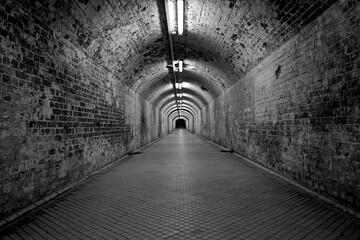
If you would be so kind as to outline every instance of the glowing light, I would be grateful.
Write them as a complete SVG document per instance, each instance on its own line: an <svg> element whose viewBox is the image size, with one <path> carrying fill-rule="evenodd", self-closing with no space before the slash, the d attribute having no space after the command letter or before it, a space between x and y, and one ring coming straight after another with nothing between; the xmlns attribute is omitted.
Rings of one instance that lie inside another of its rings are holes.
<svg viewBox="0 0 360 240"><path fill-rule="evenodd" d="M191 84L190 84L187 82L182 82L182 87L185 88L191 88L192 87Z"/></svg>
<svg viewBox="0 0 360 240"><path fill-rule="evenodd" d="M183 24L184 8L184 4L183 0L177 0L177 10L178 16L177 14L178 18L178 34L181 35L183 34Z"/></svg>
<svg viewBox="0 0 360 240"><path fill-rule="evenodd" d="M180 98L184 95L182 93L178 93L177 96L179 98Z"/></svg>
<svg viewBox="0 0 360 240"><path fill-rule="evenodd" d="M182 89L182 83L176 83L176 88L178 89Z"/></svg>
<svg viewBox="0 0 360 240"><path fill-rule="evenodd" d="M174 1L169 0L168 2L169 22L169 31L174 34L175 32L175 12L176 12L174 3L172 2Z"/></svg>
<svg viewBox="0 0 360 240"><path fill-rule="evenodd" d="M183 61L179 60L178 62L179 66L179 72L182 72L183 70Z"/></svg>

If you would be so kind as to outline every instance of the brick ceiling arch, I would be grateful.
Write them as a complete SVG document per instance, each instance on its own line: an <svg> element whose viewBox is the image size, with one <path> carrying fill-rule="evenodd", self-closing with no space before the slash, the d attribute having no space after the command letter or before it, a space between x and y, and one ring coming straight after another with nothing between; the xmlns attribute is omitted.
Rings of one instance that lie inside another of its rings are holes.
<svg viewBox="0 0 360 240"><path fill-rule="evenodd" d="M196 119L196 115L194 113L190 108L186 107L184 107L180 110L178 111L175 106L174 108L169 108L165 114L166 118L169 119L176 117L178 117L180 112L181 117L182 116L187 115L189 119L193 119L194 120Z"/></svg>
<svg viewBox="0 0 360 240"><path fill-rule="evenodd" d="M199 116L200 112L201 114L201 109L199 109L193 101L192 99L187 99L185 103L182 104L183 106L189 109L191 109L194 115L195 116ZM176 108L176 105L172 102L170 101L168 102L162 106L160 112L166 116L169 111L174 108ZM172 100L174 100L173 98Z"/></svg>
<svg viewBox="0 0 360 240"><path fill-rule="evenodd" d="M198 100L201 105L202 106L203 106L209 103L213 100L215 96L208 92L210 91L202 85L195 85L194 83L184 82L182 88L179 92L187 94ZM155 91L153 97L149 99L150 102L154 104L155 107L159 106L159 102L164 99L169 95L173 96L174 95L173 84L168 83L166 87L162 87L162 88Z"/></svg>
<svg viewBox="0 0 360 240"><path fill-rule="evenodd" d="M187 109L192 112L192 113L195 117L197 114L200 114L200 109L195 106L191 101L187 101L183 103L182 106L183 109ZM164 105L163 109L162 113L163 112L165 116L171 111L175 109L177 109L175 105L169 103L165 105Z"/></svg>
<svg viewBox="0 0 360 240"><path fill-rule="evenodd" d="M184 119L186 121L186 125L189 127L190 123L192 126L193 118L188 112L184 111L182 111L181 116L181 117L177 114L176 113L176 112L171 113L168 118L173 124L176 120L180 119Z"/></svg>
<svg viewBox="0 0 360 240"><path fill-rule="evenodd" d="M201 109L208 104L207 98L206 100L201 93L198 93L191 89L183 89L182 94L183 92L183 97L180 99L184 100L191 99L196 105L199 109ZM172 90L168 90L170 91L163 93L163 96L158 97L158 101L154 102L154 107L160 109L161 109L164 104L165 104L171 99L175 102L175 97L172 93Z"/></svg>
<svg viewBox="0 0 360 240"><path fill-rule="evenodd" d="M174 96L167 98L164 102L159 108L159 110L161 113L165 113L168 109L174 106L175 106L175 98ZM184 97L183 100L186 102L182 105L187 105L192 107L196 112L200 113L201 109L201 108L197 102L192 98L188 97Z"/></svg>
<svg viewBox="0 0 360 240"><path fill-rule="evenodd" d="M182 116L186 116L189 119L194 119L194 115L193 114L190 110L186 108L182 108L181 113ZM173 119L179 116L176 108L173 108L175 109L171 109L168 113L167 116L169 117L167 118Z"/></svg>
<svg viewBox="0 0 360 240"><path fill-rule="evenodd" d="M196 115L201 113L201 108L199 108L192 98L185 98L183 101L182 105L184 108L184 106L192 110L195 116ZM165 103L161 106L160 111L161 113L166 115L167 111L168 112L170 108L171 109L175 107L176 109L176 106L174 102L175 97L170 97L166 103Z"/></svg>
<svg viewBox="0 0 360 240"><path fill-rule="evenodd" d="M222 1L214 0L185 0L185 27L183 36L173 35L175 59L184 59L185 65L185 71L179 76L202 85L207 84L210 95L214 98L245 74L245 72L303 28L336 1L334 0L227 0ZM155 99L168 90L164 89L171 82L172 70L168 67L171 62L169 39L166 21L165 5L163 0L146 0L128 1L108 0L104 1L92 0L24 0L18 2L40 21L44 23L56 34L75 46L86 55L113 73L117 80L124 83L138 92L146 99ZM61 49L62 42L57 46L51 47ZM76 58L74 62L82 60Z"/></svg>

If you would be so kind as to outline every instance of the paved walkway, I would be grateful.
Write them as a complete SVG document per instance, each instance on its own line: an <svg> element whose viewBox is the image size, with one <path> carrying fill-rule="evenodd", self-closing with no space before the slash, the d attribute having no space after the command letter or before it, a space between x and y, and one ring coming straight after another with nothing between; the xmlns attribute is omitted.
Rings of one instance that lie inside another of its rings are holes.
<svg viewBox="0 0 360 240"><path fill-rule="evenodd" d="M213 145L185 131L177 131L144 149L141 154L132 155L122 162L107 170L38 210L13 226L0 233L3 239L168 239L310 239L360 239L360 222L308 195L300 190L229 153L223 152Z"/></svg>

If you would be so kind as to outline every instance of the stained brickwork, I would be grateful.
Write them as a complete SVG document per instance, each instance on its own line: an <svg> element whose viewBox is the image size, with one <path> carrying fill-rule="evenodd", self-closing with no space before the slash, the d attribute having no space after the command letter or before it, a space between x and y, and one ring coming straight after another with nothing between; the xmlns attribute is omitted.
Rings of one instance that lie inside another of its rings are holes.
<svg viewBox="0 0 360 240"><path fill-rule="evenodd" d="M210 75L214 77L217 82L223 82L225 89L235 82L258 62L293 36L330 6L336 0L311 0L301 1L277 0L255 1L251 0L239 1L228 1L215 0L211 1L186 1L186 17L185 35L184 39L177 40L176 50L180 58L183 56L197 62L202 62L198 59L203 59L205 64L198 65L197 71L204 72L209 68L214 68ZM221 70L222 74L219 80L217 78Z"/></svg>
<svg viewBox="0 0 360 240"><path fill-rule="evenodd" d="M242 154L255 161L303 184L357 211L360 209L360 130L360 30L359 25L360 3L355 1L339 1L297 35L251 70L233 86L202 111L203 121L202 135L207 137Z"/></svg>
<svg viewBox="0 0 360 240"><path fill-rule="evenodd" d="M83 177L129 152L168 132L167 120L164 114L175 100L172 88L173 80L164 1L160 0L75 0L0 0L0 84L1 88L0 171L1 214L5 216ZM185 0L185 30L182 36L173 35L175 59L184 59L184 72L178 75L178 80L189 84L182 91L196 118L194 129L207 138L233 149L322 193L354 207L359 200L359 163L359 63L358 0L342 0L322 17L315 19L333 4L336 0L269 0L259 1Z"/></svg>
<svg viewBox="0 0 360 240"><path fill-rule="evenodd" d="M130 151L140 147L159 136L158 123L158 112L145 100L116 77L108 68L89 56L83 51L87 41L85 36L81 39L77 36L78 45L73 42L75 36L68 38L50 28L51 23L43 21L41 11L32 13L41 19L27 13L27 9L1 1L0 8L0 119L0 219L58 190L104 166L118 159ZM46 11L42 13L52 14Z"/></svg>
<svg viewBox="0 0 360 240"><path fill-rule="evenodd" d="M185 1L185 31L183 36L179 37L174 34L174 43L175 59L185 59L185 70L191 69L194 73L207 79L209 85L215 85L217 96L235 82L249 69L266 55L281 45L332 4L334 0L322 0L290 1L278 0L256 1L249 0L243 1L224 1L220 0L202 1ZM18 2L40 21L46 24L53 31L58 33L79 49L87 56L110 71L116 77L141 94L149 89L155 78L171 75L172 70L167 67L171 64L166 22L164 1L156 0L147 0L125 1L109 0L105 1L93 0L80 1L20 0Z"/></svg>

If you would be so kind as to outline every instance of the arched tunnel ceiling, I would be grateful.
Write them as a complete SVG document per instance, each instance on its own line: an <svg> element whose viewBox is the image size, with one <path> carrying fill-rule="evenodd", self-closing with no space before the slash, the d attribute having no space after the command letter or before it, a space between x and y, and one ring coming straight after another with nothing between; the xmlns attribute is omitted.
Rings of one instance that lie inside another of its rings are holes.
<svg viewBox="0 0 360 240"><path fill-rule="evenodd" d="M188 120L193 120L193 116L191 112L188 111L190 110L184 109L182 110L180 110L180 114L181 118L183 116L187 117ZM173 120L174 118L179 117L178 112L177 114L177 110L175 110L171 112L168 115L168 119Z"/></svg>
<svg viewBox="0 0 360 240"><path fill-rule="evenodd" d="M183 86L184 89L190 88L196 92L203 92L204 98L209 100L214 98L218 96L224 89L220 88L220 86L216 85L216 81L209 81L209 78L206 78L202 75L192 70L185 70L181 73L177 73L177 80L184 83ZM169 85L173 89L173 74L168 74L166 75L161 75L157 78L153 78L151 81L147 81L147 85L143 85L144 87L139 91L145 99L147 99L151 102L156 102L157 98L158 98L169 90Z"/></svg>
<svg viewBox="0 0 360 240"><path fill-rule="evenodd" d="M171 122L175 122L173 121L179 118L185 118L189 124L189 122L193 122L193 117L190 113L185 110L183 110L182 109L180 117L176 112L174 112L170 113L168 117L168 121L169 119Z"/></svg>
<svg viewBox="0 0 360 240"><path fill-rule="evenodd" d="M184 72L179 75L179 80L191 83L195 86L204 87L207 91L202 93L204 101L209 103L209 97L213 99L238 79L242 77L246 71L297 33L306 25L312 21L336 1L333 0L185 0L185 24L183 36L173 35L175 59L184 59ZM101 65L114 74L118 81L124 83L138 92L146 99L155 102L166 94L175 94L167 88L173 79L172 69L168 67L171 63L169 38L165 10L165 4L163 0L145 0L129 1L107 0L23 0L18 2L35 16L51 28L56 36L60 36L73 44L87 56Z"/></svg>
<svg viewBox="0 0 360 240"><path fill-rule="evenodd" d="M207 105L210 101L211 96L205 93L203 93L199 90L196 87L194 90L190 84L188 87L182 89L182 92L183 96L182 100L186 100L190 98L192 100L193 100L200 109ZM169 86L166 91L159 95L159 97L153 103L155 107L159 107L160 108L169 101L171 97L171 101L175 101L175 98L173 94L173 89L169 89Z"/></svg>
<svg viewBox="0 0 360 240"><path fill-rule="evenodd" d="M189 103L184 105L183 105L181 109L185 110L191 113L193 117L198 119L198 114L200 114L198 110L193 106ZM164 117L168 117L169 113L173 112L173 111L177 113L178 115L179 111L175 111L178 109L174 106L169 105L163 110L164 116Z"/></svg>
<svg viewBox="0 0 360 240"><path fill-rule="evenodd" d="M175 97L171 97L167 99L166 102L163 103L160 108L159 107L160 112L166 111L169 107L174 106L175 106ZM200 112L201 108L198 103L193 98L189 97L186 97L182 99L187 103L185 104L191 105L195 110L196 108L198 112L199 110Z"/></svg>
<svg viewBox="0 0 360 240"><path fill-rule="evenodd" d="M182 109L178 111L176 107L170 107L170 108L166 110L165 115L167 118L172 114L178 115L178 113L187 112L187 114L190 114L192 118L196 118L196 113L192 107L190 106L185 106L183 107L182 108Z"/></svg>
<svg viewBox="0 0 360 240"><path fill-rule="evenodd" d="M198 113L192 106L188 105L187 106L183 106L182 109L177 110L177 108L175 107L170 107L165 110L164 111L164 117L167 118L168 118L171 113L175 114L176 115L182 114L183 111L187 111L190 115L191 112L193 118L195 119L199 119L199 116L197 116Z"/></svg>

